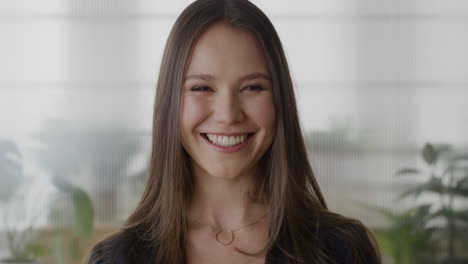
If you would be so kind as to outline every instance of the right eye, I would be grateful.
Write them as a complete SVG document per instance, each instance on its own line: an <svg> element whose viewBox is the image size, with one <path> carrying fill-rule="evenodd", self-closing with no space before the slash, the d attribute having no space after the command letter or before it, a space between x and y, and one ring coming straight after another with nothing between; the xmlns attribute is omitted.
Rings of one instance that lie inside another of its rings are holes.
<svg viewBox="0 0 468 264"><path fill-rule="evenodd" d="M189 90L194 91L200 91L198 92L209 91L210 89L210 88L206 86L200 86L196 87L193 87Z"/></svg>

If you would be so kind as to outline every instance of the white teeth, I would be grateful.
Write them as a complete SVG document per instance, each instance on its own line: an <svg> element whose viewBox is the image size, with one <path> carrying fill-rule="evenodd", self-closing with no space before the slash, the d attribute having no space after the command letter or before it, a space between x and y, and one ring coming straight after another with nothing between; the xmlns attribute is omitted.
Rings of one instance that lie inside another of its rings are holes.
<svg viewBox="0 0 468 264"><path fill-rule="evenodd" d="M247 133L246 135L238 136L234 137L234 136L229 137L227 136L219 136L210 134L206 134L209 140L213 143L217 145L228 147L226 146L232 146L237 145L244 142L246 140L247 136Z"/></svg>

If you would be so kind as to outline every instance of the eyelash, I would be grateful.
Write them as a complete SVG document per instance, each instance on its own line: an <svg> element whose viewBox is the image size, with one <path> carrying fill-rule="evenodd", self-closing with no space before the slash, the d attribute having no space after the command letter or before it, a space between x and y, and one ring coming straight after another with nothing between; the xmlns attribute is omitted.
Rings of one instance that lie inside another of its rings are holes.
<svg viewBox="0 0 468 264"><path fill-rule="evenodd" d="M244 91L245 89L252 91L262 91L266 89L261 86L262 85L250 85L243 89ZM199 87L194 87L190 89L191 91L200 92L208 91L207 89L210 89L208 86L197 86ZM251 87L255 89L246 89L248 88ZM204 88L208 88L206 89L202 89Z"/></svg>

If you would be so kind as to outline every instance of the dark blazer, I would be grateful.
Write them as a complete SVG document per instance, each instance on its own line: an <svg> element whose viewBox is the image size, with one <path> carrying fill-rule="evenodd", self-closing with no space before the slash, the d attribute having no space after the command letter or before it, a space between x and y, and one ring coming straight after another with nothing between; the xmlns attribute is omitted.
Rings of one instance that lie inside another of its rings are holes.
<svg viewBox="0 0 468 264"><path fill-rule="evenodd" d="M124 232L109 238L97 244L92 250L88 264L154 264L157 252L157 248L146 246L139 241L134 234L128 232ZM326 253L336 261L336 264L353 264L354 258L350 243L336 236L331 232L322 232L319 236L319 243ZM274 248L267 253L266 264L286 264L286 257L278 248ZM364 260L361 264L375 264Z"/></svg>

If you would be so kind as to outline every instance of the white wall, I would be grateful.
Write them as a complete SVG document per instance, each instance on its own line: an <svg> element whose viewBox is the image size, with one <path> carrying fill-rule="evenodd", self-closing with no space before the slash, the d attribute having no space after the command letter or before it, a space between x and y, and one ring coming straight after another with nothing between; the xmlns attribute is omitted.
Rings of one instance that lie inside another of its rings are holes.
<svg viewBox="0 0 468 264"><path fill-rule="evenodd" d="M299 1L259 0L254 2L270 16L282 39L296 85L301 117L305 131L343 131L352 143L359 137L368 149L363 153L325 152L321 149L311 149L311 160L333 210L361 219L372 226L383 224L376 216L357 207L351 200L367 201L382 205L394 206L392 201L399 181L394 180L392 174L397 168L419 162L417 152L424 142L445 142L462 146L467 145L468 115L466 100L468 96L468 33L468 2L451 0L351 1L347 0ZM0 137L15 142L23 153L26 179L46 178L59 174L87 189L95 198L100 223L123 221L138 198L139 185L128 176L129 172L137 173L143 168L148 155L155 82L165 40L176 17L190 1L93 1L22 1L0 1Z"/></svg>

